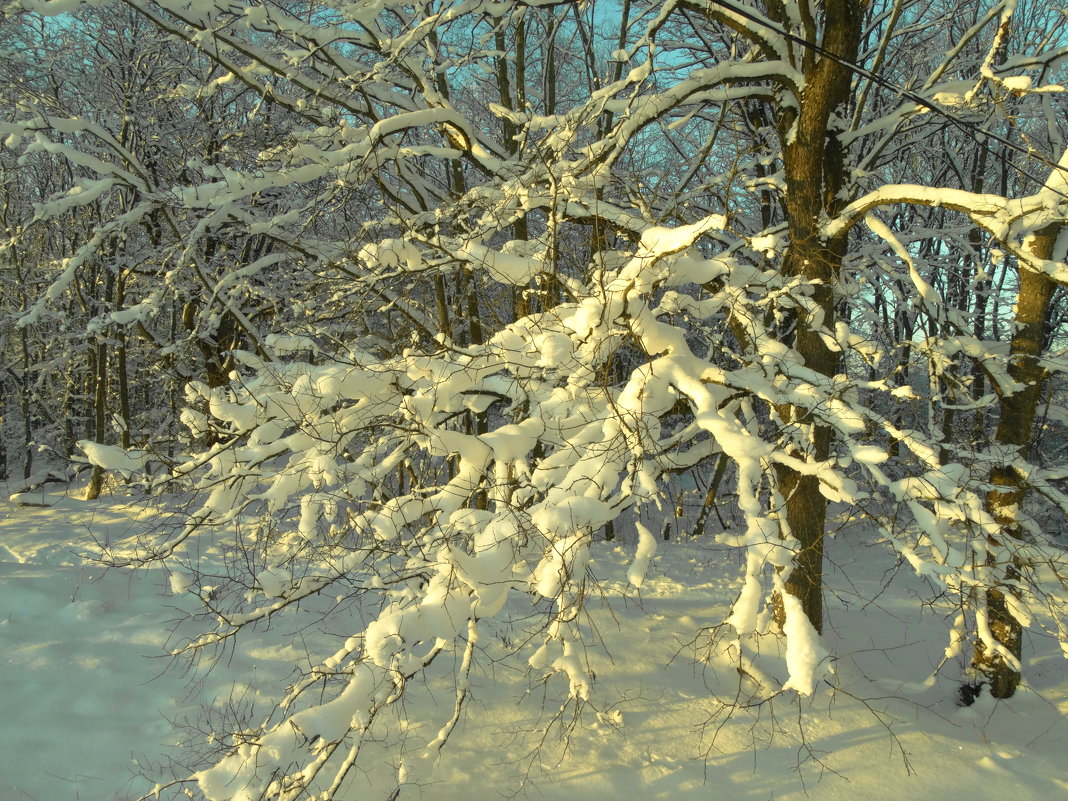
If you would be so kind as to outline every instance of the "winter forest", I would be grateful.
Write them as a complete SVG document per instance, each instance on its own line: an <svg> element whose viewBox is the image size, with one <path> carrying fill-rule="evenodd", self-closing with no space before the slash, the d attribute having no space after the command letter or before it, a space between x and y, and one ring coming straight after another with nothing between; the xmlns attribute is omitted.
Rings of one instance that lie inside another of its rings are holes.
<svg viewBox="0 0 1068 801"><path fill-rule="evenodd" d="M0 20L0 462L9 500L0 541L47 509L127 509L127 524L70 526L67 557L107 575L152 575L166 658L147 669L178 673L195 688L248 658L274 636L271 666L241 695L202 697L128 797L213 801L534 797L572 787L570 798L795 798L771 786L718 790L721 754L743 753L741 775L761 777L760 752L785 744L796 792L829 798L826 782L852 778L827 731L867 725L882 772L912 774L908 726L968 726L985 743L1011 730L995 726L999 713L1046 718L1012 753L1033 761L1013 798L1054 798L1068 738L1068 9L1050 0L25 0L4 3ZM618 758L620 771L632 769L642 735L638 706L687 681L696 722L652 742L678 738L681 758L665 768L651 750L642 782L598 796L566 766ZM655 619L667 646L643 651L639 626ZM874 778L856 771L853 793L876 799ZM664 785L648 779L649 765L685 777ZM496 746L505 767L472 768Z"/></svg>

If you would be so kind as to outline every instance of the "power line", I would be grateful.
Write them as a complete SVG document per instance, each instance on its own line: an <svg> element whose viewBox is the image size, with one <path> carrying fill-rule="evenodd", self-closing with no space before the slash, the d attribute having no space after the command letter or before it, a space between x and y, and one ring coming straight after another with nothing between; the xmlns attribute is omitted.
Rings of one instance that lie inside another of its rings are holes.
<svg viewBox="0 0 1068 801"><path fill-rule="evenodd" d="M974 142L992 155L997 156L985 142L980 139L980 135L987 137L1018 153L1068 177L1068 169L1053 161L1051 157L1031 147L1023 147L1001 135L959 118L925 98L869 70L862 66L828 50L817 43L809 41L751 13L748 9L736 6L725 0L708 0L712 4L722 8L829 59L876 84L891 91L923 108L935 113L966 133ZM1022 168L1009 162L1019 173L1042 186L1048 183L1032 175ZM1068 195L1050 187L1049 190L1067 199Z"/></svg>

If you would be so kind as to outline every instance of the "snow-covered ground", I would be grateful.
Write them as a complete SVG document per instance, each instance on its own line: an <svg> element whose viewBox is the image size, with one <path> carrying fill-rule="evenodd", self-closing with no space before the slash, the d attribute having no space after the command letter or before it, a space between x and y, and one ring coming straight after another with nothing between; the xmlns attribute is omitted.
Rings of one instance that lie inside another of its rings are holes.
<svg viewBox="0 0 1068 801"><path fill-rule="evenodd" d="M518 621L531 612L529 600L518 596L494 629L473 679L472 704L432 772L403 787L401 799L460 801L516 796L549 801L643 799L750 801L802 799L1051 799L1068 795L1068 667L1056 643L1033 635L1027 640L1026 686L1009 702L982 697L969 709L956 706L956 663L925 684L945 649L944 613L921 606L921 586L902 570L889 580L890 556L850 535L831 543L826 641L837 657L834 684L799 702L793 692L752 706L747 682L723 663L700 661L708 646L701 629L721 620L737 587L738 557L706 540L662 544L639 596L625 582L633 548L595 547L591 569L607 592L589 603L601 642L587 654L597 676L591 704L580 713L565 744L551 721L566 688L523 670L525 659L495 659L520 646ZM76 554L90 550L93 538L118 537L151 523L117 501L82 502L58 489L0 502L0 796L1 801L103 801L138 796L152 787L138 772L160 775L156 766L184 736L168 720L197 722L205 709L269 703L319 631L283 621L256 635L211 672L189 673L162 655L186 599L172 595L170 577L161 570L105 570L83 564ZM446 687L433 719L447 718L453 701ZM417 704L406 710L416 727L423 711Z"/></svg>

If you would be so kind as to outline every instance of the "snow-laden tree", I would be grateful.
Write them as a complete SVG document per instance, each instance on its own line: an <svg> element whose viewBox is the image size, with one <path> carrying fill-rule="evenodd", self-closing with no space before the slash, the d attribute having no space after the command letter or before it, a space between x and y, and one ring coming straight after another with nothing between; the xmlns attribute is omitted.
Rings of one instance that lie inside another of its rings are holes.
<svg viewBox="0 0 1068 801"><path fill-rule="evenodd" d="M243 229L211 227L188 236L203 216L176 203L160 203L161 191L183 182L198 183L218 164L250 164L271 140L272 112L263 124L247 130L259 102L244 86L212 86L221 69L202 54L169 40L167 34L129 7L108 5L55 21L24 15L6 20L0 65L4 69L5 175L5 272L13 277L4 316L13 379L21 388L27 437L67 457L81 438L171 450L179 424L176 411L185 382L194 377L216 386L227 382L229 350L254 338L263 318L286 318L274 299L296 276L278 266L282 261L269 237ZM102 473L97 471L91 495L98 491Z"/></svg>
<svg viewBox="0 0 1068 801"><path fill-rule="evenodd" d="M973 641L976 677L1000 698L1018 684L1021 627L1052 622L1064 643L1065 558L1022 503L1028 491L1066 509L1061 464L1036 465L1027 454L1043 384L1063 366L1043 335L1054 286L1064 281L1068 184L1063 129L1063 19L1040 3L790 2L543 3L485 2L386 3L367 4L128 3L139 15L214 64L211 81L175 93L202 100L237 84L255 100L223 157L152 182L50 135L64 126L28 107L4 125L8 134L100 174L42 208L77 206L81 193L137 188L137 216L101 221L101 233L160 216L183 221L167 234L176 269L197 273L203 310L241 333L216 340L228 377L190 381L183 418L198 446L170 464L163 486L195 491L178 527L155 542L115 546L109 562L156 560L189 572L209 542L243 554L226 572L194 581L208 627L183 650L205 650L318 595L371 616L336 615L342 646L317 658L256 729L219 733L226 753L182 784L207 799L345 798L366 749L380 753L382 728L444 653L458 663L453 713L404 740L406 773L446 743L463 714L481 631L517 593L547 608L518 657L531 669L566 680L568 704L597 703L583 618L590 550L602 530L633 527L638 545L628 579L638 588L661 537L639 522L678 514L665 500L678 475L714 473L713 489L735 497L736 524L715 536L745 553L743 587L720 631L719 648L766 693L810 694L832 677L834 658L821 641L823 549L830 503L844 515L867 515L886 546L959 603L946 659ZM996 294L1010 342L987 339L978 303L954 303L936 277L955 252L994 259L1008 280L997 294L975 276L966 289ZM970 405L961 393L949 404L998 413L993 441L948 440L938 397L965 363L992 390ZM999 193L931 145L933 132L963 149L996 148L1015 173ZM85 441L90 461L131 475L156 456ZM203 262L228 242L270 242L262 255ZM272 312L256 318L238 299L254 281ZM68 13L76 4L25 2L32 13ZM240 147L258 131L262 149Z"/></svg>
<svg viewBox="0 0 1068 801"><path fill-rule="evenodd" d="M166 397L173 396L174 354L163 357L159 352L175 341L172 323L183 316L174 307L181 282L172 274L170 298L159 297L168 258L165 216L136 202L144 187L124 179L137 176L147 185L172 172L174 162L190 156L180 143L162 141L156 126L178 132L189 129L175 104L161 101L188 68L173 48L161 47L163 35L129 9L106 8L56 26L52 21L24 17L6 21L2 63L5 78L4 119L8 123L5 156L5 261L18 280L4 300L19 299L18 306L5 310L4 325L10 339L20 343L21 351L14 367L33 415L22 412L29 443L32 434L42 446L68 457L78 438L113 439L126 447L158 428L168 429ZM146 296L157 300L153 316L136 308ZM154 381L138 380L148 371L150 361ZM152 411L141 399L152 390ZM29 475L32 448L24 461Z"/></svg>

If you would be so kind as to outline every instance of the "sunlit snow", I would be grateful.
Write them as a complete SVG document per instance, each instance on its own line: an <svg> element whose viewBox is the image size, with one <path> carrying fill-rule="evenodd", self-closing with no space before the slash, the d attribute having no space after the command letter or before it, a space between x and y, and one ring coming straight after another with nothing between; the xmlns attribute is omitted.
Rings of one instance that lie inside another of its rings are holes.
<svg viewBox="0 0 1068 801"><path fill-rule="evenodd" d="M711 539L682 540L653 551L650 531L638 528L622 546L593 542L588 566L608 595L592 606L590 621L610 636L583 655L550 645L537 665L553 662L574 680L589 680L588 698L566 749L550 719L569 690L556 678L541 688L542 672L482 667L471 676L472 703L455 736L434 759L412 751L401 763L370 766L360 784L365 790L401 779L401 798L459 801L523 792L549 801L643 799L754 801L849 797L888 801L958 798L1044 801L1064 794L1063 754L1068 740L1068 679L1056 644L1040 637L1025 642L1025 688L1013 699L996 703L984 695L971 708L958 708L954 668L927 680L944 655L943 620L914 601L917 579L902 571L886 586L886 560L866 547L862 531L832 543L828 633L838 655L831 675L821 646L780 656L809 665L789 672L814 678L809 697L788 692L748 708L755 685L722 659L704 627L722 619L738 589L738 564ZM213 670L189 671L164 656L178 609L191 609L190 577L160 570L103 570L80 560L95 539L127 537L159 520L118 497L90 503L74 499L78 491L30 492L0 506L0 632L5 650L0 682L4 724L0 729L0 797L8 801L77 801L134 798L152 788L139 772L154 774L175 743L203 735L173 730L168 720L196 722L206 710L249 709L286 683L292 658L330 636L288 617L257 633ZM530 613L530 598L519 592L479 642L491 657L512 650L513 622ZM580 544L561 541L539 571L539 592L554 593L557 571L576 561ZM344 695L316 711L317 736L347 724ZM228 799L235 790L222 769L202 775L204 790ZM258 574L264 593L284 592L287 575L271 568ZM404 708L410 727L435 714L423 701ZM432 591L417 616L396 623L414 634L434 602ZM451 666L433 675L446 702L451 692ZM357 677L346 694L365 693ZM312 735L310 719L296 722ZM293 737L278 734L278 748Z"/></svg>

